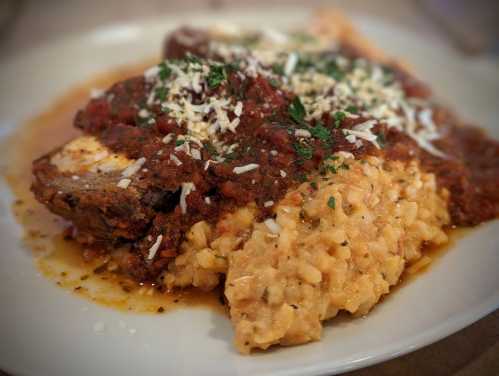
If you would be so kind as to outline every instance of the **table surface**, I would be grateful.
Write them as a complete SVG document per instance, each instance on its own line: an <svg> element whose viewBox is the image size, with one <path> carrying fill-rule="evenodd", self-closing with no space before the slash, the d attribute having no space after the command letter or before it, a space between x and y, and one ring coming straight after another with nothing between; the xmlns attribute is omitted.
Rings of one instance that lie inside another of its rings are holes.
<svg viewBox="0 0 499 376"><path fill-rule="evenodd" d="M87 31L99 26L115 22L123 22L186 9L222 9L229 6L248 6L249 1L239 0L232 1L218 0L190 0L174 1L152 0L145 2L141 0L89 0L85 1L71 0L16 0L10 1L2 0L0 6L0 60L16 53L21 49L29 49L69 32L75 33ZM488 376L499 375L499 310L472 325L445 339L410 354L370 367L345 374L349 376L396 375ZM362 13L394 23L424 35L428 40L438 40L451 43L450 38L439 25L430 18L420 1L375 0L367 1L358 0L342 1L310 1L306 3L315 6L322 5L335 6L348 12ZM250 2L254 4L282 4L282 1L272 0ZM289 1L286 3L299 4L301 1ZM0 371L0 376L6 375Z"/></svg>

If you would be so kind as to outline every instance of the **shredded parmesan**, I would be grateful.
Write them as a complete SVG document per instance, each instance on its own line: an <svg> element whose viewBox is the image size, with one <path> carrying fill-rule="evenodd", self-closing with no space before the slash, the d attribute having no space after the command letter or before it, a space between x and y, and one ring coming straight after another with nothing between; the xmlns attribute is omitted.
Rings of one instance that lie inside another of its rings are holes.
<svg viewBox="0 0 499 376"><path fill-rule="evenodd" d="M172 160L175 164L175 165L179 166L183 164L182 162L176 155L172 154L170 156L170 160Z"/></svg>
<svg viewBox="0 0 499 376"><path fill-rule="evenodd" d="M288 55L288 58L284 67L284 73L286 76L290 76L293 72L295 69L296 65L298 62L298 54L294 52Z"/></svg>
<svg viewBox="0 0 499 376"><path fill-rule="evenodd" d="M125 177L129 177L133 175L141 169L146 160L144 157L142 157L138 159L124 170L123 169L122 176Z"/></svg>
<svg viewBox="0 0 499 376"><path fill-rule="evenodd" d="M138 112L138 116L142 118L146 118L150 116L149 110L148 112L146 109L142 109Z"/></svg>
<svg viewBox="0 0 499 376"><path fill-rule="evenodd" d="M147 258L149 261L154 259L155 256L160 246L163 239L163 234L162 236L161 234L157 236L156 240L153 245L149 248L149 250Z"/></svg>
<svg viewBox="0 0 499 376"><path fill-rule="evenodd" d="M166 144L170 143L173 139L175 135L172 133L171 133L167 134L167 135L163 137L162 141L165 145Z"/></svg>
<svg viewBox="0 0 499 376"><path fill-rule="evenodd" d="M192 148L191 151L191 155L193 159L197 160L201 160L201 152L197 149Z"/></svg>
<svg viewBox="0 0 499 376"><path fill-rule="evenodd" d="M269 219L264 220L264 223L269 230L271 232L274 234L279 234L281 230L281 228L277 222L273 219L271 218L267 218Z"/></svg>
<svg viewBox="0 0 499 376"><path fill-rule="evenodd" d="M379 149L380 147L377 141L377 136L371 132L372 127L378 122L375 120L369 120L367 121L356 125L351 129L344 129L343 132L346 136L346 139L350 142L355 144L358 140L356 139L359 138L368 141L372 143ZM356 145L359 146L359 144Z"/></svg>
<svg viewBox="0 0 499 376"><path fill-rule="evenodd" d="M240 174L245 173L258 168L259 166L260 165L255 163L251 163L243 166L239 166L234 168L233 171L236 174Z"/></svg>
<svg viewBox="0 0 499 376"><path fill-rule="evenodd" d="M117 184L117 187L124 189L127 189L131 182L131 179L126 178L122 178Z"/></svg>
<svg viewBox="0 0 499 376"><path fill-rule="evenodd" d="M298 137L308 138L311 137L311 133L308 130L304 129L296 129L295 132L295 136Z"/></svg>
<svg viewBox="0 0 499 376"><path fill-rule="evenodd" d="M270 200L263 203L264 207L270 207L274 205L274 201Z"/></svg>
<svg viewBox="0 0 499 376"><path fill-rule="evenodd" d="M187 212L187 208L186 197L193 191L195 191L195 185L191 182L185 182L187 183L182 183L180 199L180 207L183 215Z"/></svg>

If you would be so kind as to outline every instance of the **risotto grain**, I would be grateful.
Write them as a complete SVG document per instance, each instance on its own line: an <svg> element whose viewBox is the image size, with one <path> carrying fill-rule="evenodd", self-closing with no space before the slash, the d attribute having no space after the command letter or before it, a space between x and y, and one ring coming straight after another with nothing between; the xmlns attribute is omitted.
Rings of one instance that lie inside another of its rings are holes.
<svg viewBox="0 0 499 376"><path fill-rule="evenodd" d="M182 247L183 253L172 262L165 277L168 287L193 285L208 291L219 283L220 274L226 274L225 294L230 306L230 315L235 327L237 349L246 354L253 348L265 349L274 344L290 345L303 343L319 339L322 331L321 321L334 317L342 310L358 315L364 315L397 283L404 268L422 258L421 247L423 243L442 244L448 240L441 227L449 223L446 191L438 191L434 175L421 172L417 162L403 163L371 157L361 160L337 156L331 163L337 172L311 177L310 181L289 192L275 207L275 221L280 229L277 235L263 223L254 223L255 210L252 205L228 215L213 228L205 222L199 222L192 227Z"/></svg>

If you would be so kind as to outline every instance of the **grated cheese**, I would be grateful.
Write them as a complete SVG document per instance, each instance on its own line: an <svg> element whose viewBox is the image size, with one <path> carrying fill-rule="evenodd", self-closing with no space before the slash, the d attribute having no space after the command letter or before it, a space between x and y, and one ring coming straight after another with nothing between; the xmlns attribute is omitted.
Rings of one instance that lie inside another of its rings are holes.
<svg viewBox="0 0 499 376"><path fill-rule="evenodd" d="M171 133L167 134L167 135L163 137L162 141L165 145L166 144L170 143L173 139L175 135L176 134Z"/></svg>
<svg viewBox="0 0 499 376"><path fill-rule="evenodd" d="M149 110L148 112L146 109L142 109L138 112L138 116L142 118L146 118L150 116Z"/></svg>
<svg viewBox="0 0 499 376"><path fill-rule="evenodd" d="M133 175L140 170L143 165L146 161L147 160L143 157L142 157L138 159L124 170L122 172L122 176L125 177L129 177Z"/></svg>
<svg viewBox="0 0 499 376"><path fill-rule="evenodd" d="M117 187L124 189L127 189L131 182L131 179L126 178L122 178L117 184Z"/></svg>
<svg viewBox="0 0 499 376"><path fill-rule="evenodd" d="M294 134L295 134L296 137L300 137L307 138L311 137L311 133L308 130L304 129L296 129Z"/></svg>
<svg viewBox="0 0 499 376"><path fill-rule="evenodd" d="M377 135L373 134L371 130L377 122L376 120L370 120L356 125L351 129L344 129L343 132L346 135L346 139L351 143L356 144L358 148L360 144L357 144L358 138L368 141L374 144L376 148L380 149L380 145L377 141Z"/></svg>
<svg viewBox="0 0 499 376"><path fill-rule="evenodd" d="M293 52L288 55L288 57L286 63L284 67L284 73L286 76L290 76L293 73L298 62L298 54L294 52Z"/></svg>
<svg viewBox="0 0 499 376"><path fill-rule="evenodd" d="M187 212L187 208L186 197L193 191L195 191L195 185L191 182L184 182L186 183L182 183L180 199L180 206L182 214L184 214Z"/></svg>
<svg viewBox="0 0 499 376"><path fill-rule="evenodd" d="M175 164L175 165L179 166L183 164L182 162L176 155L172 154L170 156L170 160L172 160Z"/></svg>
<svg viewBox="0 0 499 376"><path fill-rule="evenodd" d="M201 160L201 152L197 149L193 149L195 148L191 149L191 155L193 158L193 159L197 160Z"/></svg>
<svg viewBox="0 0 499 376"><path fill-rule="evenodd" d="M275 234L279 234L281 230L281 228L277 222L273 219L271 218L267 218L269 219L264 220L264 223L271 233Z"/></svg>
<svg viewBox="0 0 499 376"><path fill-rule="evenodd" d="M246 165L237 167L234 168L233 171L235 174L240 174L245 173L258 168L259 166L260 165L255 163L251 163Z"/></svg>
<svg viewBox="0 0 499 376"><path fill-rule="evenodd" d="M156 240L153 245L149 248L147 259L150 261L150 260L154 259L155 256L160 246L163 239L163 234L162 236L161 234L157 236Z"/></svg>

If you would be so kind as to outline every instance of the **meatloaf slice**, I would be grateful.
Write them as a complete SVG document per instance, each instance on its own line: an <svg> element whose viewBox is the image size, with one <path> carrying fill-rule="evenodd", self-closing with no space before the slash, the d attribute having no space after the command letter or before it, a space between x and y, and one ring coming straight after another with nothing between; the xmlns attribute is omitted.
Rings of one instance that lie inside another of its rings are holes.
<svg viewBox="0 0 499 376"><path fill-rule="evenodd" d="M47 154L35 161L33 165L34 179L32 190L38 200L44 204L53 212L72 222L79 231L79 237L89 242L102 241L108 243L112 243L119 239L134 240L144 236L155 214L155 209L163 204L168 192L155 193L147 188L147 184L131 175L140 167L140 161L131 160L121 154L113 153L92 136L82 136Z"/></svg>

